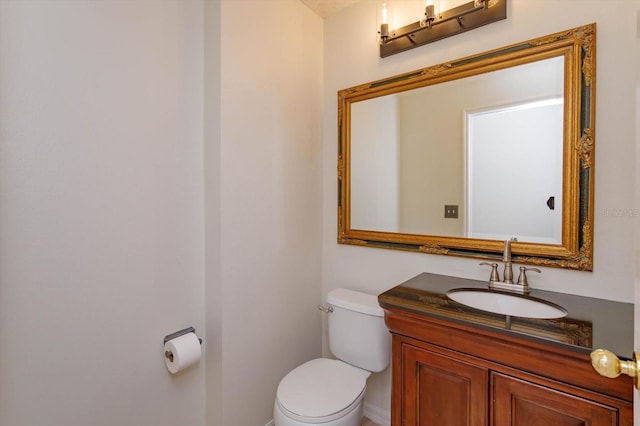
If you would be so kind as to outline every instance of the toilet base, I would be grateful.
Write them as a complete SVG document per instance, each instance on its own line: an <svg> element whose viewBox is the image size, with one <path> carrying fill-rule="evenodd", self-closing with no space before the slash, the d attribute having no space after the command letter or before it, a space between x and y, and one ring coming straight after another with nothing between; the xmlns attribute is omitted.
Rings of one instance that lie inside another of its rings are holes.
<svg viewBox="0 0 640 426"><path fill-rule="evenodd" d="M282 411L278 405L277 400L274 406L274 420L275 426L360 426L363 415L363 403L362 401L351 411L344 416L327 422L322 422L320 418L316 423L303 422L289 418Z"/></svg>

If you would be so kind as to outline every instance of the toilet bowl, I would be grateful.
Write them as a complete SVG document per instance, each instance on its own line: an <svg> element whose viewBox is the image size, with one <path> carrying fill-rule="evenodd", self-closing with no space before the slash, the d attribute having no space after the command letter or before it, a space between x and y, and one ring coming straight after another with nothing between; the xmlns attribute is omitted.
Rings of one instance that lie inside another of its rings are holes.
<svg viewBox="0 0 640 426"><path fill-rule="evenodd" d="M337 360L320 358L309 361L293 370L283 378L278 387L274 411L274 421L277 426L302 426L323 424L321 426L354 426L359 425L363 409L363 404L366 388L366 380L371 373Z"/></svg>
<svg viewBox="0 0 640 426"><path fill-rule="evenodd" d="M318 358L307 362L299 366L286 375L279 384L274 405L274 421L276 426L359 426L363 415L363 402L366 390L367 379L372 373L384 370L389 364L391 349L391 337L384 323L383 310L379 307L376 296L344 289L335 289L327 295L329 318L329 345L332 352L338 359Z"/></svg>

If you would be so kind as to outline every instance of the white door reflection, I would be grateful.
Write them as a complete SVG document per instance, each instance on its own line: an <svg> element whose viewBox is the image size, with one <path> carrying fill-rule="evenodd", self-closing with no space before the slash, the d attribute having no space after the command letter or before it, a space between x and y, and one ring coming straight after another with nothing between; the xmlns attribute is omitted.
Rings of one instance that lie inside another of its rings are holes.
<svg viewBox="0 0 640 426"><path fill-rule="evenodd" d="M500 239L517 229L517 238L521 241L558 244L562 242L562 147L563 123L563 98L556 98L466 113L467 133L467 160L466 193L467 197L466 234L471 238Z"/></svg>

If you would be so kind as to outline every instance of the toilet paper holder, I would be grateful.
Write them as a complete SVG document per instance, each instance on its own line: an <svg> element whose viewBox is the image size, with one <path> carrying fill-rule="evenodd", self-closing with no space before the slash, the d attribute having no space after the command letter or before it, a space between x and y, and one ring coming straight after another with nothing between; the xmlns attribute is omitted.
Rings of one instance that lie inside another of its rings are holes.
<svg viewBox="0 0 640 426"><path fill-rule="evenodd" d="M164 339L164 344L165 344L169 341L174 339L178 337L189 333L194 333L195 335L195 328L193 327L189 327L182 330L178 331L175 332L165 336ZM164 356L165 354L165 358L169 359L169 361L173 362L173 358L174 356L172 352L170 351L165 351ZM201 345L202 343L203 339L199 338L198 339Z"/></svg>

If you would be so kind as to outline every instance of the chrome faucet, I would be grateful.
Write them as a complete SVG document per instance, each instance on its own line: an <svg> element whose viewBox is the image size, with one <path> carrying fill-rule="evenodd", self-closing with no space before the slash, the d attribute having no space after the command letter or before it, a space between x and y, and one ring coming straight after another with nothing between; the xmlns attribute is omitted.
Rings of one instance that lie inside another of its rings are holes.
<svg viewBox="0 0 640 426"><path fill-rule="evenodd" d="M504 245L503 258L503 262L505 263L503 277L503 282L509 284L513 284L513 273L511 257L511 241L517 241L517 238L513 237L513 238L506 240Z"/></svg>
<svg viewBox="0 0 640 426"><path fill-rule="evenodd" d="M527 281L526 272L532 270L540 273L541 271L536 268L532 268L520 267L520 273L517 284L513 281L512 257L511 248L511 242L518 241L515 237L505 241L503 255L504 269L502 282L500 280L498 270L498 263L481 262L480 265L487 265L492 267L491 275L489 281L489 288L494 288L508 290L520 293L527 294L531 291Z"/></svg>

